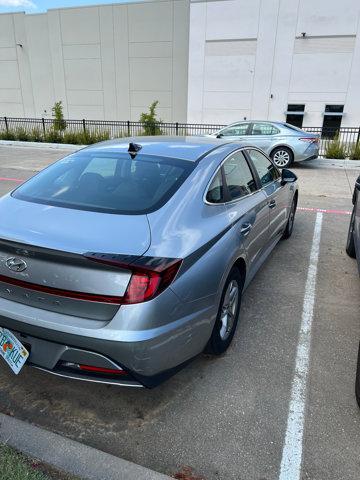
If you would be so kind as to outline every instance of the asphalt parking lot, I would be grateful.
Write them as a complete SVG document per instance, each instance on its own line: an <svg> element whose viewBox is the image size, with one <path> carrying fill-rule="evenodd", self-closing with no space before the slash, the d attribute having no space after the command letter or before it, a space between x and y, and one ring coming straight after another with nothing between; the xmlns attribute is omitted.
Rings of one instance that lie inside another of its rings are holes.
<svg viewBox="0 0 360 480"><path fill-rule="evenodd" d="M304 296L314 235L314 226L319 213L312 209L323 208L315 294L309 369L305 405L302 467L301 478L315 480L358 480L360 469L360 412L355 402L354 387L357 349L360 336L360 283L355 262L347 257L345 250L352 190L360 167L352 166L345 168L342 162L312 161L293 168L299 179L300 189L299 206L293 235L289 240L280 242L265 265L258 273L244 295L240 321L234 341L226 355L215 359L203 356L155 390L115 388L61 379L26 367L16 378L4 363L0 363L0 410L139 464L170 475L174 474L186 465L206 480L274 480L279 478L288 421L296 355L304 307ZM52 150L0 146L0 195L5 194L36 171L67 152Z"/></svg>

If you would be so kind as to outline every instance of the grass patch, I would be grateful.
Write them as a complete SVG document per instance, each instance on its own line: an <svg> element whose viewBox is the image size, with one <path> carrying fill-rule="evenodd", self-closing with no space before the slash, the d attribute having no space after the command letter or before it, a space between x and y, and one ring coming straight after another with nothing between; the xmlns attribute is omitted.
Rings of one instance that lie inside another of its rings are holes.
<svg viewBox="0 0 360 480"><path fill-rule="evenodd" d="M0 478L5 480L76 480L75 477L69 475L58 471L49 466L42 463L36 460L31 459L27 457L6 445L0 444Z"/></svg>

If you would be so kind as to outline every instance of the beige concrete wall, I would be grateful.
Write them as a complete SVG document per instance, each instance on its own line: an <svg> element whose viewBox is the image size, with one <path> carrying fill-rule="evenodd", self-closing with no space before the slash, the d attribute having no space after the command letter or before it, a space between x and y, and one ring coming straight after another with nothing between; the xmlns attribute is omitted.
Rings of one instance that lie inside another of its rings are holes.
<svg viewBox="0 0 360 480"><path fill-rule="evenodd" d="M53 103L59 100L63 101L65 117L71 118L137 120L141 112L146 111L152 101L159 100L158 113L164 121L185 121L187 112L188 43L189 25L189 0L177 0L165 1L159 0L153 2L109 5L50 10L45 14L27 15L21 13L0 15L0 116L50 116Z"/></svg>
<svg viewBox="0 0 360 480"><path fill-rule="evenodd" d="M322 126L326 104L344 104L343 126L356 126L360 124L360 97L359 93L360 79L360 0L191 0L190 14L188 122L229 123L245 119L268 119L284 121L288 104L305 104L304 126ZM306 32L306 37L302 38L302 32Z"/></svg>

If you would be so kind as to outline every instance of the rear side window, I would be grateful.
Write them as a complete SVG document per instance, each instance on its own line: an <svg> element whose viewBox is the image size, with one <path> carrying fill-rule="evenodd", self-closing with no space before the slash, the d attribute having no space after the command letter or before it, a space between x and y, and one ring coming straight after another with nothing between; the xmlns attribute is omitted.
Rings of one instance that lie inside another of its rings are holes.
<svg viewBox="0 0 360 480"><path fill-rule="evenodd" d="M223 194L223 186L221 170L220 169L213 179L211 183L206 196L206 200L210 203L221 203L224 201Z"/></svg>
<svg viewBox="0 0 360 480"><path fill-rule="evenodd" d="M226 182L226 183L230 198L232 200L248 195L257 190L256 184L251 171L245 158L242 152L235 152L225 161L223 166Z"/></svg>
<svg viewBox="0 0 360 480"><path fill-rule="evenodd" d="M195 164L189 161L138 154L133 161L127 153L90 152L82 151L69 156L44 170L14 191L12 195L16 198L27 201L49 205L82 210L97 211L108 213L131 214L145 214L160 208L175 192L194 168Z"/></svg>
<svg viewBox="0 0 360 480"><path fill-rule="evenodd" d="M279 178L280 175L277 169L267 157L263 154L257 150L248 150L248 153L256 169L260 179L261 185L264 186Z"/></svg>

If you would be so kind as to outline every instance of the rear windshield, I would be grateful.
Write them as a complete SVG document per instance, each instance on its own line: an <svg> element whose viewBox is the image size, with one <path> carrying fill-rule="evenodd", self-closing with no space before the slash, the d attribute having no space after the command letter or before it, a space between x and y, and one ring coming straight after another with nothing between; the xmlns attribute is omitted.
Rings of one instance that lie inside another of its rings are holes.
<svg viewBox="0 0 360 480"><path fill-rule="evenodd" d="M285 126L290 129L295 131L304 133L304 129L303 131L302 129L291 124L285 123L284 124Z"/></svg>
<svg viewBox="0 0 360 480"><path fill-rule="evenodd" d="M81 151L59 161L44 170L14 191L11 196L22 200L49 205L75 209L123 214L145 214L160 208L175 192L194 168L195 164L190 161L144 155L139 154L133 159L126 153L91 152Z"/></svg>

